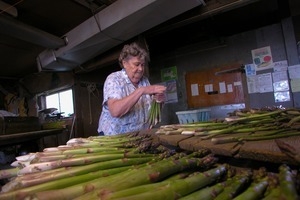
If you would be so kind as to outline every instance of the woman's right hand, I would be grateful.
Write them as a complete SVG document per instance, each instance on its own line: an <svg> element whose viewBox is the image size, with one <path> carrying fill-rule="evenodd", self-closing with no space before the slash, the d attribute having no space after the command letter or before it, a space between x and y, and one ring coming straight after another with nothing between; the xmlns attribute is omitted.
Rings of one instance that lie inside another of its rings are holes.
<svg viewBox="0 0 300 200"><path fill-rule="evenodd" d="M144 94L151 94L149 95L156 94L161 94L165 92L166 91L166 87L161 85L149 85L151 86L146 86L144 89Z"/></svg>

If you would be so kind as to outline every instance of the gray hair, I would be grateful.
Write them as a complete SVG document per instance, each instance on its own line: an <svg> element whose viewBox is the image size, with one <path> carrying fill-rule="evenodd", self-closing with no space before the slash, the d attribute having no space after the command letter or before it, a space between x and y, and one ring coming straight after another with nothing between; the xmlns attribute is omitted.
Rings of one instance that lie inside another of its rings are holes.
<svg viewBox="0 0 300 200"><path fill-rule="evenodd" d="M138 56L140 59L144 60L146 65L147 65L150 60L149 54L148 50L147 50L139 45L138 43L134 42L133 43L125 45L124 46L119 56L119 63L122 68L123 68L123 66L122 61L125 60L129 59L130 57L134 57Z"/></svg>

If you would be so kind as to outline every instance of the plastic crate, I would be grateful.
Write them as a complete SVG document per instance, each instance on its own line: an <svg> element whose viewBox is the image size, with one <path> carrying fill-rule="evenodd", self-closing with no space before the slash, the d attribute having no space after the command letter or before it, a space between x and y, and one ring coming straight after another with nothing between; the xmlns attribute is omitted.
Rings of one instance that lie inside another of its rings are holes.
<svg viewBox="0 0 300 200"><path fill-rule="evenodd" d="M212 110L208 109L201 109L197 110L198 112L198 118L199 122L206 121L208 121L210 118L210 111Z"/></svg>
<svg viewBox="0 0 300 200"><path fill-rule="evenodd" d="M196 110L180 111L176 112L176 114L178 118L180 124L195 123L197 122L208 121L210 117L210 109L198 109Z"/></svg>

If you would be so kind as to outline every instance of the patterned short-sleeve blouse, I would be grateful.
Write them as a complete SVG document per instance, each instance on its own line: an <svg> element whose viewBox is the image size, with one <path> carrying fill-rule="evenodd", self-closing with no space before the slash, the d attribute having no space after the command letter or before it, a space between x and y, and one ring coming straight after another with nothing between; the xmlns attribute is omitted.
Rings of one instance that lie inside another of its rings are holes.
<svg viewBox="0 0 300 200"><path fill-rule="evenodd" d="M108 109L107 101L111 98L117 99L121 99L127 96L136 90L136 88L131 82L126 73L124 69L113 73L108 76L104 84L103 92L103 96L102 111L99 120L98 132L100 133L101 131L106 135L112 135L142 130L147 128L148 126L146 122L148 116L148 112L150 108L151 100L152 100L150 95L142 95L138 101L130 111L126 114L121 117L112 117ZM145 76L139 81L138 87L146 86L150 85L149 81Z"/></svg>

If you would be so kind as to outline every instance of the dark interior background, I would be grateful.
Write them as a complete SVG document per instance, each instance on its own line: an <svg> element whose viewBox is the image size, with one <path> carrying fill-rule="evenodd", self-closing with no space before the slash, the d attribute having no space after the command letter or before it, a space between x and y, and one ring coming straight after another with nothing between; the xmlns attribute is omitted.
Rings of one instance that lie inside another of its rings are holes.
<svg viewBox="0 0 300 200"><path fill-rule="evenodd" d="M148 44L152 56L157 56L172 49L181 48L197 43L206 43L212 40L217 40L222 44L222 38L238 33L272 24L279 22L283 18L289 16L296 16L300 11L299 1L295 0L224 0L220 1L216 0L205 0L203 4L187 12L173 18L148 30L141 34ZM66 33L74 28L98 12L106 8L118 0L14 0L2 0L2 2L11 5L18 13L14 16L6 13L5 10L0 10L0 79L3 80L19 79L35 73L39 73L36 61L36 57L47 48L34 42L26 41L17 37L18 33L13 33L8 30L4 29L2 19L9 20L16 24L21 23L27 25L33 29L39 30L50 34L57 37L61 37ZM105 57L123 45L119 45L98 56L97 59ZM94 65L92 70L102 68L114 61L108 59L110 62ZM81 64L88 67L93 61L93 59Z"/></svg>

